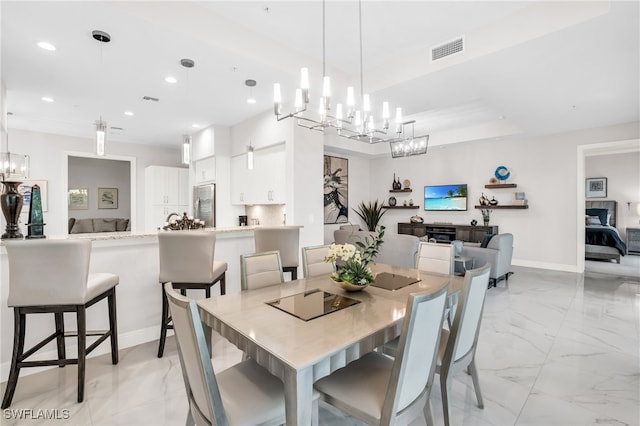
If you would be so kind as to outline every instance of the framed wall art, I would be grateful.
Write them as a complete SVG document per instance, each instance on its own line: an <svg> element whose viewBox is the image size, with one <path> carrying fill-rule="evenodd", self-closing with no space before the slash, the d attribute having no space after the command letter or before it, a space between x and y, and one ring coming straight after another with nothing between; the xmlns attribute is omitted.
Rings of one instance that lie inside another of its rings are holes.
<svg viewBox="0 0 640 426"><path fill-rule="evenodd" d="M324 224L348 223L348 159L325 155L323 168L324 172L324 198L323 202L324 208Z"/></svg>
<svg viewBox="0 0 640 426"><path fill-rule="evenodd" d="M607 177L602 177L598 178L586 178L586 198L606 198L607 194Z"/></svg>
<svg viewBox="0 0 640 426"><path fill-rule="evenodd" d="M69 188L68 193L68 210L88 210L88 188Z"/></svg>
<svg viewBox="0 0 640 426"><path fill-rule="evenodd" d="M98 209L118 209L118 188L98 188Z"/></svg>

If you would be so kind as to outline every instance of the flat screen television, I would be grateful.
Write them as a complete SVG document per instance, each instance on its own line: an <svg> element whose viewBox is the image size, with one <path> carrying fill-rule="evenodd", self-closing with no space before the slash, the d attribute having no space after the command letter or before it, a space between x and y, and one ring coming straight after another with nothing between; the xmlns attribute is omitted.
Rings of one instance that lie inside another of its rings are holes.
<svg viewBox="0 0 640 426"><path fill-rule="evenodd" d="M467 184L455 184L453 185L432 185L424 187L424 211L467 211Z"/></svg>

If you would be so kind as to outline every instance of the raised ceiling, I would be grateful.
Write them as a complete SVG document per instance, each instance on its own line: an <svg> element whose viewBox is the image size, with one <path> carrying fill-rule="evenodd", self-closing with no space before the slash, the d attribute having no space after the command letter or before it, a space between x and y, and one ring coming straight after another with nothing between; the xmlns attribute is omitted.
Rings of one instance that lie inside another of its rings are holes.
<svg viewBox="0 0 640 426"><path fill-rule="evenodd" d="M8 129L20 129L91 138L94 121L101 116L111 126L110 140L178 147L182 134L197 132L191 124L231 126L272 108L272 83L282 82L283 94L292 100L300 66L310 67L312 88L317 95L322 73L322 2L316 1L107 2L103 1L45 2L1 1L2 77L7 93ZM432 142L449 143L552 133L639 121L639 2L560 2L366 1L362 2L364 87L375 101L389 100L392 107L403 106L406 116L418 119L418 131L432 134ZM358 94L361 85L358 34L358 3L353 1L326 2L326 68L334 85L333 100L340 99L347 85L354 85ZM430 59L430 48L464 35L465 51L432 63ZM109 32L112 42L102 45L90 36L93 29ZM259 83L252 90L257 104L246 103L249 92L243 82L250 77ZM36 44L44 39L58 47L54 53L40 49ZM179 65L182 58L194 59L195 67L189 70ZM172 74L179 82L169 85L163 79ZM55 99L54 104L41 101L43 95ZM159 102L143 101L144 96L159 98ZM124 116L124 111L135 112L133 117Z"/></svg>

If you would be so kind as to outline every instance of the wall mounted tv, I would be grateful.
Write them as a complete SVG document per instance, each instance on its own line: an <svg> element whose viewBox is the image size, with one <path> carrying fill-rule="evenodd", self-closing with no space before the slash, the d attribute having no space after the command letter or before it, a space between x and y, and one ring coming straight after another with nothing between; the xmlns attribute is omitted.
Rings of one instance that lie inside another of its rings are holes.
<svg viewBox="0 0 640 426"><path fill-rule="evenodd" d="M467 211L467 184L455 184L453 185L432 185L424 187L424 211Z"/></svg>

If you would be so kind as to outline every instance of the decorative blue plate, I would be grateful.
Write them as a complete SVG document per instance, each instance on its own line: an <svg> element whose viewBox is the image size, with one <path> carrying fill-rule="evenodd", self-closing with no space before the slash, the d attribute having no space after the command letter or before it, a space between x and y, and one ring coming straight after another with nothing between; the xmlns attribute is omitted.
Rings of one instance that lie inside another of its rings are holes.
<svg viewBox="0 0 640 426"><path fill-rule="evenodd" d="M510 176L510 172L507 167L501 165L496 168L495 173L495 177L501 181L503 181L507 180Z"/></svg>

